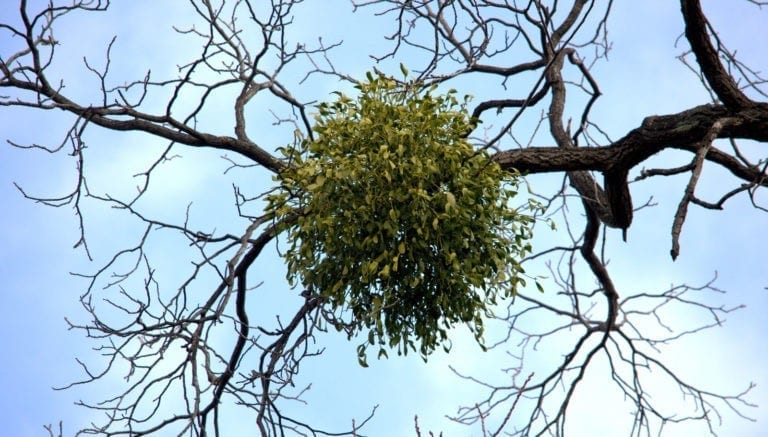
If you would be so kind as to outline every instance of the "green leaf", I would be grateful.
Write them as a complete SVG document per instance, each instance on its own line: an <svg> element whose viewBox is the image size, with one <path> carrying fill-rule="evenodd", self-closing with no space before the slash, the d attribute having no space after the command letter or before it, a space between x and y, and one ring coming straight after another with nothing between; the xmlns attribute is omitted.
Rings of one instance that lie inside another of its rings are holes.
<svg viewBox="0 0 768 437"><path fill-rule="evenodd" d="M450 209L455 209L456 207L456 200L454 195L450 192L446 192L446 203L445 210L447 211Z"/></svg>
<svg viewBox="0 0 768 437"><path fill-rule="evenodd" d="M385 265L383 269L379 272L379 276L386 279L387 278L389 277L390 273L390 267L389 265Z"/></svg>

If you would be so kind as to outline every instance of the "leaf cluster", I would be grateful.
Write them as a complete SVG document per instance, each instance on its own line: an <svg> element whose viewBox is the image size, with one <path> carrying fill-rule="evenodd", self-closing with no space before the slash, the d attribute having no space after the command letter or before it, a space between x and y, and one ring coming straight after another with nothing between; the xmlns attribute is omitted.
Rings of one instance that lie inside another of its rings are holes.
<svg viewBox="0 0 768 437"><path fill-rule="evenodd" d="M367 331L367 340L358 347L360 363L365 365L367 346L379 345L379 356L386 356L388 348L396 348L399 355L417 349L424 358L441 344L448 351L447 331L456 323L466 323L482 346L483 317L498 298L511 296L519 285L525 285L519 259L529 252L532 218L512 207L510 200L517 194L519 175L504 170L483 150L477 150L465 139L476 123L468 115L466 98L460 104L453 89L443 96L414 82L399 82L386 76L368 74L368 81L358 84L359 95L353 99L339 92L334 102L319 104L314 129L316 140L302 140L299 146L282 149L291 165L278 176L280 191L270 197L270 208L278 220L295 217L287 227L290 248L285 253L291 281L299 280L324 298L340 320L348 320L355 333Z"/></svg>

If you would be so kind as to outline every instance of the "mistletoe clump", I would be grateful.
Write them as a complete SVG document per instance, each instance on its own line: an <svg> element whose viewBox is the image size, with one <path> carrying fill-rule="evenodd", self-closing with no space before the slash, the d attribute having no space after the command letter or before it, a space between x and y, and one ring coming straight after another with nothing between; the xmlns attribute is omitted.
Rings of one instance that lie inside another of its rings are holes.
<svg viewBox="0 0 768 437"><path fill-rule="evenodd" d="M436 87L426 88L412 82L399 82L385 76L368 74L368 81L358 85L359 94L355 100L339 92L335 101L318 106L313 140L303 139L298 146L283 150L290 164L279 176L280 190L270 198L270 210L286 224L290 248L285 252L290 280L298 280L322 297L339 320L355 334L367 330L367 341L358 347L359 359L364 366L367 346L379 345L379 356L386 355L386 348L396 348L399 354L417 350L425 357L439 345L448 350L447 330L459 322L466 323L482 346L483 317L498 298L511 296L524 281L519 260L530 251L529 238L533 218L510 207L510 200L516 195L519 175L504 170L483 150L475 150L466 139L474 124L466 109L467 97L460 105L453 89L445 95L435 94Z"/></svg>

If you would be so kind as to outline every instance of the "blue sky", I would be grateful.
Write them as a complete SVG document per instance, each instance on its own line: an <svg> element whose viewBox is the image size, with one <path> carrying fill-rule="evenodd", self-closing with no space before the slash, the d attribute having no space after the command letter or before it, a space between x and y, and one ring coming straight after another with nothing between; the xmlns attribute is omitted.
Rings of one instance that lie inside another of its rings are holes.
<svg viewBox="0 0 768 437"><path fill-rule="evenodd" d="M60 195L71 189L75 174L74 162L62 152L55 155L0 146L0 290L5 302L5 317L0 318L0 423L5 436L44 436L42 425L63 419L66 435L95 419L94 413L72 405L80 399L97 400L122 382L118 379L61 392L50 390L82 375L75 358L99 360L79 331L68 331L64 317L84 323L86 315L77 300L86 284L68 272L91 272L114 251L134 242L141 227L127 217L94 202L86 203L86 226L96 264L89 263L82 250L71 248L78 238L76 218L70 208L51 209L22 198L12 182L37 195ZM768 426L768 377L765 309L768 305L768 270L763 269L768 216L751 209L745 198L734 199L719 213L692 208L682 235L680 259L669 261L669 226L687 180L685 176L647 181L631 186L637 204L651 197L658 206L638 211L626 244L611 232L611 270L618 287L629 294L664 289L681 282L699 286L717 275L716 286L728 293L706 295L706 302L747 306L729 315L726 325L663 347L663 358L688 378L713 390L739 391L751 381L758 384L747 399L761 406L747 411L757 422L744 421L725 410L722 435L756 436ZM482 399L483 389L454 377L448 365L468 374L499 378L505 351L482 355L464 330L459 328L452 354L437 354L426 365L417 357L373 361L371 368L361 369L356 362L353 342L328 335L320 338L326 354L305 364L299 380L313 385L306 397L308 403L285 406L314 424L342 430L380 404L368 435L413 435L413 415L419 414L421 429L444 430L447 435L480 435L479 428L459 427L442 417L461 405ZM604 93L591 116L616 140L651 114L673 113L708 101L707 95L690 72L676 59L686 45L674 43L682 31L677 2L657 0L645 2L616 2L608 36L614 45L608 60L593 68ZM170 24L185 24L185 2L136 2L116 3L113 13L82 17L86 21L64 21L56 33L62 41L55 71L65 79L68 92L88 99L95 81L83 74L82 55L103 63L103 49L113 34L118 34L112 70L120 77L140 77L149 65L157 75L175 75L175 65L196 49L173 35ZM218 152L193 150L164 166L153 181L154 189L141 205L155 217L178 220L193 199L192 222L202 229L239 231L243 226L232 206L231 183L249 187L254 194L269 188L269 177L241 171L223 173L228 166ZM144 169L163 144L144 135L91 130L87 136L89 185L95 192L128 195L138 182L130 176ZM296 23L297 39L321 32L328 43L342 38L347 43L334 55L337 68L358 77L374 65L366 54L387 48L381 36L390 30L390 22L355 20L341 26L332 18L351 9L344 1L306 3L310 11ZM627 405L612 389L597 365L588 375L570 414L569 429L574 435L626 435ZM767 13L743 2L708 2L704 6L725 42L758 70L768 71L768 59L760 42L768 40ZM57 144L73 120L63 113L0 107L0 137L20 143ZM273 254L263 268L265 299L279 311L288 290L279 258ZM256 104L251 129L264 144L285 144L289 130L274 127L269 113ZM169 280L188 264L174 256L179 239L159 237L153 256ZM713 200L735 183L711 166L706 168L697 192L710 194ZM200 121L202 128L218 134L231 134L232 121L223 98L221 110ZM303 85L302 92L322 99L339 86L338 81L318 79ZM532 361L545 368L560 359L559 343L545 344ZM681 328L706 321L706 314L680 311L668 314L672 324ZM645 165L685 164L690 156L664 152ZM535 189L551 185L554 178L534 175L527 180ZM701 427L670 428L667 435L700 435ZM542 248L563 236L544 232L535 240ZM20 42L0 36L0 56ZM490 91L469 83L460 93L482 94ZM231 436L249 427L234 416ZM13 8L0 9L1 20L16 20ZM680 394L670 391L668 402L674 402ZM397 59L409 66L419 60Z"/></svg>

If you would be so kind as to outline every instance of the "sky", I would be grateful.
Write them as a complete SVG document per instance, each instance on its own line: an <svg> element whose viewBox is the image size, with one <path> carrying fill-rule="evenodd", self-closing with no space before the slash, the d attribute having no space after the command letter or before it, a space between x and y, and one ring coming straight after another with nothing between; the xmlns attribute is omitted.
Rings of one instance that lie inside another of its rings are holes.
<svg viewBox="0 0 768 437"><path fill-rule="evenodd" d="M81 249L72 248L78 239L78 222L70 207L52 209L23 198L13 184L17 183L31 194L57 196L72 188L76 169L68 155L16 149L2 143L0 151L0 293L5 303L5 316L0 319L0 434L24 437L46 435L42 425L63 421L66 436L95 419L94 413L74 405L79 400L98 400L121 382L117 378L100 385L53 391L83 375L75 358L99 360L81 332L68 330L64 318L84 322L87 318L78 300L86 284L69 272L91 272L113 252L134 242L142 227L120 213L93 202L86 202L86 229L95 263L90 263ZM660 290L682 283L701 285L716 277L715 286L727 292L704 294L706 302L745 307L728 315L726 324L661 348L663 358L688 378L715 390L739 391L753 381L757 385L746 399L761 407L746 409L752 423L723 410L722 435L757 436L768 427L768 343L763 338L768 326L764 313L768 305L768 270L763 269L768 215L752 210L745 198L733 199L722 212L692 209L682 235L680 258L673 263L669 258L669 228L687 178L683 176L631 184L636 205L651 199L656 206L638 211L626 244L614 233L610 234L610 270L619 289L632 293ZM413 417L418 414L421 430L445 431L445 435L481 435L478 427L461 427L444 418L462 405L482 399L483 389L453 376L449 365L464 373L498 379L505 353L515 353L514 345L496 354L482 355L464 330L458 330L451 354L437 354L426 364L414 356L372 362L367 370L356 365L355 342L328 335L318 339L327 350L321 359L306 361L300 381L313 383L306 402L285 407L313 423L341 430L379 405L367 436L413 435ZM656 0L645 2L616 2L608 31L613 48L607 61L594 66L603 94L592 115L614 140L638 125L646 115L672 113L709 101L691 73L674 58L684 51L685 43L676 40L683 30L676 1ZM112 34L118 34L112 68L117 76L138 77L151 65L153 74L175 75L176 60L194 53L195 48L173 33L169 26L185 24L187 2L117 2L113 12L63 22L55 33L62 42L55 70L65 81L69 93L87 98L96 82L84 73L83 55L99 65ZM234 181L256 193L269 188L270 178L243 171L225 172L228 165L219 152L193 150L164 166L153 181L155 188L141 206L155 217L171 220L182 217L189 201L194 201L191 220L202 229L241 230L244 222L233 220L231 185ZM334 59L338 68L358 77L375 64L366 54L387 49L382 35L391 31L391 22L353 19L340 26L334 17L348 17L351 8L345 1L306 2L307 14L297 18L296 39L322 33L325 41L346 40ZM144 168L163 145L145 135L92 129L87 136L89 187L99 194L128 195L137 183L131 176ZM598 365L587 376L569 418L569 436L626 435L627 404L615 394ZM724 41L757 70L768 71L768 59L760 42L768 40L768 12L742 2L707 2L704 8ZM58 144L73 120L64 113L0 107L0 137L19 143ZM288 291L280 258L272 254L263 266L266 300L279 309ZM179 240L158 238L153 255L169 279L188 263L173 256ZM252 129L265 144L278 144L286 138L286 127L274 127L268 112L254 112ZM706 166L698 192L710 194L713 199L735 183L712 166ZM199 121L200 127L218 134L230 134L232 122L223 99L221 111ZM531 361L545 368L560 361L561 343L545 344ZM672 326L681 327L708 321L707 314L679 310L669 314ZM316 80L299 88L324 99L339 86L338 82ZM663 153L643 165L680 165L691 159L683 154ZM664 435L701 435L700 426L671 427ZM556 242L563 234L543 232L534 243L540 248ZM230 435L245 435L249 423L233 416ZM0 57L20 43L0 33ZM527 180L535 189L553 184L552 177L534 176ZM482 96L492 91L474 83L460 91ZM0 8L0 21L17 20L13 8ZM662 391L671 403L680 396ZM407 65L418 60L397 59Z"/></svg>

